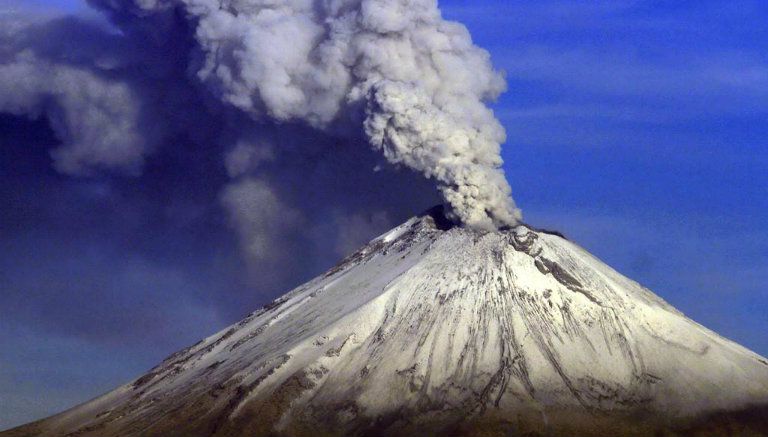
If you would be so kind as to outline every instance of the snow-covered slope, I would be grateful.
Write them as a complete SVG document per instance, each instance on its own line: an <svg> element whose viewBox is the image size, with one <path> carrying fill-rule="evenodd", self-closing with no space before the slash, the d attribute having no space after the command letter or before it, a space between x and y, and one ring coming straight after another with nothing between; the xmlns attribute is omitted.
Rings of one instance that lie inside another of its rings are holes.
<svg viewBox="0 0 768 437"><path fill-rule="evenodd" d="M614 435L655 435L659 432L765 433L768 398L768 360L691 321L647 289L617 273L576 245L558 235L521 226L501 232L483 233L446 225L439 208L411 220L376 239L324 275L306 283L234 325L170 357L146 375L95 400L48 419L2 435L152 436L263 435Z"/></svg>

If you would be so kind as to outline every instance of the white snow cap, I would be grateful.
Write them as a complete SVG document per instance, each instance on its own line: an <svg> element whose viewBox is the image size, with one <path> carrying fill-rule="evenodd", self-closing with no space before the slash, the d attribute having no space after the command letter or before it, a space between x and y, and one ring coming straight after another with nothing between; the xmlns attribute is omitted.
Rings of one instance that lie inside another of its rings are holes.
<svg viewBox="0 0 768 437"><path fill-rule="evenodd" d="M304 122L318 129L355 140L363 131L371 146L382 152L391 164L404 165L436 181L442 195L451 208L453 218L469 226L490 229L519 222L521 216L511 197L511 191L501 168L500 145L505 139L505 131L486 104L497 97L507 87L501 74L493 69L487 52L474 45L465 26L444 20L434 0L136 0L132 6L145 12L181 8L193 25L201 59L194 73L220 99L250 114L253 118ZM96 0L109 9L114 1Z"/></svg>

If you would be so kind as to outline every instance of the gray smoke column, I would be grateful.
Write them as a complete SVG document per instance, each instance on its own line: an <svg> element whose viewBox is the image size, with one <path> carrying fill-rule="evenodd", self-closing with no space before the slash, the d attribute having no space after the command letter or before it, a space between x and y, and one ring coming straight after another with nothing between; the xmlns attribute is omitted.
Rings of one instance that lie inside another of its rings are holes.
<svg viewBox="0 0 768 437"><path fill-rule="evenodd" d="M503 77L493 69L487 52L475 46L464 25L443 20L435 0L135 0L131 2L112 0L92 0L93 4L118 16L139 20L156 13L184 14L197 45L191 72L217 98L247 113L255 121L300 122L333 135L354 139L362 136L392 164L406 166L434 180L456 219L470 226L488 229L515 224L521 217L511 198L510 188L501 169L500 147L506 133L486 104L506 89Z"/></svg>

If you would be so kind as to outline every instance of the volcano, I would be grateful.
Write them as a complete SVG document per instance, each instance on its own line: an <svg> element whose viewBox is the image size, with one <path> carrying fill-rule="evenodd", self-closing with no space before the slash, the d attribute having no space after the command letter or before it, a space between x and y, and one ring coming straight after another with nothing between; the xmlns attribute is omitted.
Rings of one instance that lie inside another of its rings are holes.
<svg viewBox="0 0 768 437"><path fill-rule="evenodd" d="M5 432L2 436L409 436L417 435L506 436L581 436L768 435L768 360L690 320L652 292L615 271L561 235L523 225L495 232L478 231L450 224L439 207L412 219L370 242L329 271L299 287L220 332L174 354L145 375L98 398L52 417Z"/></svg>

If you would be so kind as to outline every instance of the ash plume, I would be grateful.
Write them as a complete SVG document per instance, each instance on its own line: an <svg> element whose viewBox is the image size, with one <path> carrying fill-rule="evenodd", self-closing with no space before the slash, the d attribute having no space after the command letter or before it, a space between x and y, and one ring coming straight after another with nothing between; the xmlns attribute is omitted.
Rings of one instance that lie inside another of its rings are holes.
<svg viewBox="0 0 768 437"><path fill-rule="evenodd" d="M474 46L464 26L442 20L435 0L359 0L330 2L310 1L217 1L185 0L176 2L143 3L142 10L151 12L179 6L194 25L194 35L201 59L194 70L198 78L222 100L250 114L256 120L266 117L280 121L300 120L316 128L354 138L361 120L368 142L394 164L402 164L434 180L458 219L471 226L488 228L515 223L520 217L510 197L510 189L501 171L500 146L506 135L486 103L505 89L503 78L493 70L487 52Z"/></svg>
<svg viewBox="0 0 768 437"><path fill-rule="evenodd" d="M434 202L433 193L439 193L455 220L473 228L490 229L515 224L520 218L501 168L500 147L506 134L487 104L506 89L502 75L493 69L487 52L475 46L464 25L443 20L435 0L89 0L89 4L105 15L105 23L74 17L55 18L10 13L0 16L0 112L28 118L46 118L61 144L51 152L55 169L67 175L84 176L114 172L137 176L160 155L185 155L212 164L211 180L223 173L218 204L224 207L249 259L266 266L283 258L291 247L334 237L327 247L348 248ZM318 250L315 258L328 258Z"/></svg>

